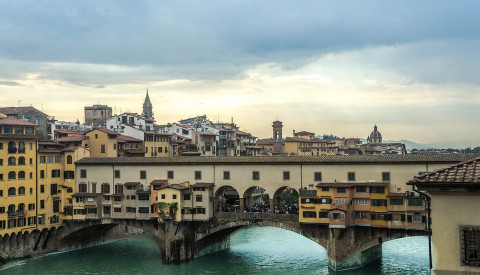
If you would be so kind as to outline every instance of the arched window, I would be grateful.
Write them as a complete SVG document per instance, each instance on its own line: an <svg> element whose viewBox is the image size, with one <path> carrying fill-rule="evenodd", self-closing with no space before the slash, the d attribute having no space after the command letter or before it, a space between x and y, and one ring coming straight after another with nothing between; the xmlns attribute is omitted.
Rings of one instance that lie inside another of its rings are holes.
<svg viewBox="0 0 480 275"><path fill-rule="evenodd" d="M23 203L21 203L19 204L17 209L20 210L25 210L25 204Z"/></svg>
<svg viewBox="0 0 480 275"><path fill-rule="evenodd" d="M18 160L18 165L25 165L25 158L23 157L19 157Z"/></svg>
<svg viewBox="0 0 480 275"><path fill-rule="evenodd" d="M25 153L25 143L22 141L20 141L19 144L18 153Z"/></svg>
<svg viewBox="0 0 480 275"><path fill-rule="evenodd" d="M10 204L8 207L8 214L13 214L15 211L15 205L14 204Z"/></svg>
<svg viewBox="0 0 480 275"><path fill-rule="evenodd" d="M17 152L16 143L12 141L11 140L8 144L8 153L15 153Z"/></svg>
<svg viewBox="0 0 480 275"><path fill-rule="evenodd" d="M67 164L72 164L73 160L72 162L72 157L73 156L69 155L67 157Z"/></svg>
<svg viewBox="0 0 480 275"><path fill-rule="evenodd" d="M8 160L8 165L16 165L16 161L15 157L9 157Z"/></svg>
<svg viewBox="0 0 480 275"><path fill-rule="evenodd" d="M25 179L25 172L24 171L20 171L18 174L18 179Z"/></svg>
<svg viewBox="0 0 480 275"><path fill-rule="evenodd" d="M18 195L25 195L25 187L19 187L18 190Z"/></svg>
<svg viewBox="0 0 480 275"><path fill-rule="evenodd" d="M15 196L16 194L16 189L13 187L12 187L8 189L8 196Z"/></svg>
<svg viewBox="0 0 480 275"><path fill-rule="evenodd" d="M16 178L16 173L14 171L10 171L8 174L8 179L11 180L15 180Z"/></svg>

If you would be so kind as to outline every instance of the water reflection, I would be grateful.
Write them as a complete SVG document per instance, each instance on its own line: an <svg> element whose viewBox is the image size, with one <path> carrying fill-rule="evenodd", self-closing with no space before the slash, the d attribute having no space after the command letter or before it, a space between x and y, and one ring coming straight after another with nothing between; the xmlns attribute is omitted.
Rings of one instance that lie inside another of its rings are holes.
<svg viewBox="0 0 480 275"><path fill-rule="evenodd" d="M428 265L428 245L426 237L412 237L387 242L383 244L383 255L382 259L360 270L349 271L340 273L329 271L326 250L311 240L292 232L276 228L266 227L252 227L238 231L231 236L231 248L216 253L203 256L184 264L176 265L164 265L161 261L161 253L157 245L149 237L141 236L78 250L53 254L43 257L19 262L18 265L0 273L5 274L114 274L229 274L233 273L242 274L378 274L429 274Z"/></svg>

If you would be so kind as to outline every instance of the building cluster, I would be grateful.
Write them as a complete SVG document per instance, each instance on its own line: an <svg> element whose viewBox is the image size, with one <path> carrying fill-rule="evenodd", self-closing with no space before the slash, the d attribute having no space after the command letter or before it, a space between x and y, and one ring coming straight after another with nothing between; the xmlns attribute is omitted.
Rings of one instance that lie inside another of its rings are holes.
<svg viewBox="0 0 480 275"><path fill-rule="evenodd" d="M413 192L408 191L401 193L397 193L389 192L390 173L384 172L382 176L383 181L355 181L353 173L349 175L351 181L335 182L321 182L316 185L316 189L300 189L300 201L299 218L300 222L305 223L322 224L327 225L331 228L346 228L352 226L386 227L391 228L414 229L425 230L426 217L424 200ZM317 180L321 181L319 173Z"/></svg>

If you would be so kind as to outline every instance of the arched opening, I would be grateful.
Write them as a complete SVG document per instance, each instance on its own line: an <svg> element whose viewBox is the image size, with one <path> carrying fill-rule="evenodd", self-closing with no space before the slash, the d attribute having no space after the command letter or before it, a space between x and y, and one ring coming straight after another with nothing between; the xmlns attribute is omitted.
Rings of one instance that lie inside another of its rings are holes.
<svg viewBox="0 0 480 275"><path fill-rule="evenodd" d="M25 179L25 172L24 171L20 171L18 174L18 179Z"/></svg>
<svg viewBox="0 0 480 275"><path fill-rule="evenodd" d="M298 215L299 195L295 189L288 186L280 187L274 194L273 199L273 205L272 209L273 213L282 214L291 214Z"/></svg>
<svg viewBox="0 0 480 275"><path fill-rule="evenodd" d="M9 157L8 160L8 165L16 165L16 161L15 157Z"/></svg>
<svg viewBox="0 0 480 275"><path fill-rule="evenodd" d="M245 207L245 212L255 212L270 213L270 197L268 193L266 193L265 189L258 186L254 186L249 188L245 191L242 199Z"/></svg>
<svg viewBox="0 0 480 275"><path fill-rule="evenodd" d="M72 164L73 163L73 159L71 155L68 155L67 158L67 164Z"/></svg>
<svg viewBox="0 0 480 275"><path fill-rule="evenodd" d="M14 171L10 171L8 174L8 179L11 180L15 180L16 178L16 173Z"/></svg>
<svg viewBox="0 0 480 275"><path fill-rule="evenodd" d="M17 151L16 143L14 141L10 141L8 144L8 153L16 153Z"/></svg>
<svg viewBox="0 0 480 275"><path fill-rule="evenodd" d="M215 196L215 212L239 212L240 210L240 199L238 191L234 188L230 186L222 186L216 191Z"/></svg>
<svg viewBox="0 0 480 275"><path fill-rule="evenodd" d="M20 140L18 148L18 153L25 153L25 144L22 140L21 142Z"/></svg>
<svg viewBox="0 0 480 275"><path fill-rule="evenodd" d="M8 196L15 196L16 194L16 189L14 187L10 187L8 190Z"/></svg>
<svg viewBox="0 0 480 275"><path fill-rule="evenodd" d="M25 195L25 187L22 186L18 188L18 195Z"/></svg>
<svg viewBox="0 0 480 275"><path fill-rule="evenodd" d="M23 157L19 157L18 160L18 165L25 165L25 158Z"/></svg>

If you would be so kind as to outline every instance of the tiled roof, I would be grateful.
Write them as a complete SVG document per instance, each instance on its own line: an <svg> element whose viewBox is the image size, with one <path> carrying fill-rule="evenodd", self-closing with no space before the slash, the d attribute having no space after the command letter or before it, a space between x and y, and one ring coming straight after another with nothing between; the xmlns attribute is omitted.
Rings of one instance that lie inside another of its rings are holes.
<svg viewBox="0 0 480 275"><path fill-rule="evenodd" d="M119 135L117 138L118 141L120 142L124 141L122 142L142 142L142 140L128 136L123 135Z"/></svg>
<svg viewBox="0 0 480 275"><path fill-rule="evenodd" d="M360 181L348 181L346 182L333 182L327 183L329 182L323 182L316 185L318 187L345 187L364 186L388 186L389 182L380 182Z"/></svg>
<svg viewBox="0 0 480 275"><path fill-rule="evenodd" d="M14 138L15 139L39 139L39 137L34 135L24 135L6 134L0 134L0 139L10 139Z"/></svg>
<svg viewBox="0 0 480 275"><path fill-rule="evenodd" d="M0 118L0 125L4 125L19 126L36 126L35 124L21 120L14 118L4 117L6 118Z"/></svg>
<svg viewBox="0 0 480 275"><path fill-rule="evenodd" d="M214 185L214 183L200 182L198 182L194 184L190 187L210 187Z"/></svg>
<svg viewBox="0 0 480 275"><path fill-rule="evenodd" d="M419 186L433 184L452 184L459 183L476 184L480 184L480 157L479 157L466 161L441 169L415 177L409 181L408 185L417 185Z"/></svg>
<svg viewBox="0 0 480 275"><path fill-rule="evenodd" d="M179 190L183 190L188 189L190 188L181 184L170 184L170 185L162 187L162 189L165 188L171 188Z"/></svg>
<svg viewBox="0 0 480 275"><path fill-rule="evenodd" d="M141 149L124 149L124 152L132 154L145 154L145 151Z"/></svg>
<svg viewBox="0 0 480 275"><path fill-rule="evenodd" d="M83 131L79 131L67 130L53 130L57 133L62 134L68 134L79 135L83 135L87 132Z"/></svg>
<svg viewBox="0 0 480 275"><path fill-rule="evenodd" d="M382 155L350 155L296 156L268 156L246 157L208 157L204 156L198 157L123 157L101 158L84 158L76 162L76 164L85 165L117 164L122 165L155 165L160 164L169 165L187 164L185 165L198 164L226 163L233 164L242 164L246 163L259 164L270 164L274 163L291 164L344 164L348 163L353 164L387 163L391 164L410 163L442 163L449 164L464 161L476 157L480 157L480 154L447 154L433 155L411 154L384 154Z"/></svg>
<svg viewBox="0 0 480 275"><path fill-rule="evenodd" d="M150 185L154 185L158 186L159 185L164 186L168 185L168 179L154 179L150 184Z"/></svg>
<svg viewBox="0 0 480 275"><path fill-rule="evenodd" d="M38 151L40 153L60 153L64 150L60 149L45 149L39 148Z"/></svg>
<svg viewBox="0 0 480 275"><path fill-rule="evenodd" d="M69 142L82 141L86 139L88 139L88 137L84 135L68 135L70 136L60 138L56 141L61 142Z"/></svg>
<svg viewBox="0 0 480 275"><path fill-rule="evenodd" d="M46 114L38 110L31 106L26 106L28 107L1 107L0 109L0 113L2 113L8 115L17 115L22 113L25 111L32 110L32 109L36 111L45 115L46 117Z"/></svg>
<svg viewBox="0 0 480 275"><path fill-rule="evenodd" d="M309 139L297 137L287 137L286 139L285 137L285 142L297 142L314 143L326 143L333 144L336 142L326 140L318 139Z"/></svg>
<svg viewBox="0 0 480 275"><path fill-rule="evenodd" d="M301 132L296 132L295 135L303 136L306 135L314 135L316 134L311 132L305 131L299 131Z"/></svg>
<svg viewBox="0 0 480 275"><path fill-rule="evenodd" d="M274 143L273 139L261 139L257 140L257 145L273 145Z"/></svg>
<svg viewBox="0 0 480 275"><path fill-rule="evenodd" d="M101 195L101 193L84 193L78 192L80 193L75 193L71 196L76 197L95 197Z"/></svg>
<svg viewBox="0 0 480 275"><path fill-rule="evenodd" d="M91 131L93 131L98 130L108 134L109 135L120 136L118 135L121 135L116 132L105 128L98 128Z"/></svg>

